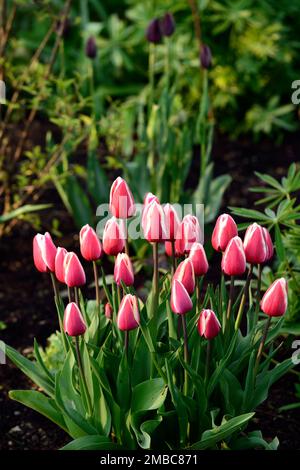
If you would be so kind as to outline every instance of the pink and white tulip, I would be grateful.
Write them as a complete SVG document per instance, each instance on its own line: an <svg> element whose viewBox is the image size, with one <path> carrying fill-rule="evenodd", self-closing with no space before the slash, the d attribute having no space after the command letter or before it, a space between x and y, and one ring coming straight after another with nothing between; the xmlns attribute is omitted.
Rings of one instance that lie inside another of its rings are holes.
<svg viewBox="0 0 300 470"><path fill-rule="evenodd" d="M186 289L182 283L176 279L173 279L172 283L171 294L171 303L170 301L172 311L176 314L184 314L191 310L192 310L193 306L192 301Z"/></svg>
<svg viewBox="0 0 300 470"><path fill-rule="evenodd" d="M96 261L101 257L102 251L101 243L94 229L87 224L81 228L79 236L80 242L80 248L81 254L84 259L88 261Z"/></svg>
<svg viewBox="0 0 300 470"><path fill-rule="evenodd" d="M275 281L270 286L265 293L261 301L261 308L263 312L269 316L275 316L275 317L284 315L287 309L288 301L287 281L283 278L280 278Z"/></svg>
<svg viewBox="0 0 300 470"><path fill-rule="evenodd" d="M204 248L202 244L198 242L194 242L192 246L189 254L189 258L191 261L193 265L194 269L194 273L197 277L205 275L207 272L209 267L206 255Z"/></svg>
<svg viewBox="0 0 300 470"><path fill-rule="evenodd" d="M86 278L84 270L80 261L76 254L73 252L69 252L65 255L64 262L64 281L68 287L80 287L86 283Z"/></svg>
<svg viewBox="0 0 300 470"><path fill-rule="evenodd" d="M65 274L64 263L65 257L68 253L66 249L62 247L58 247L57 250L55 260L55 273L56 277L61 283L65 283Z"/></svg>
<svg viewBox="0 0 300 470"><path fill-rule="evenodd" d="M236 276L241 275L245 272L246 268L246 258L244 250L243 243L240 237L236 236L231 239L226 248L223 254L221 266L223 272L229 276Z"/></svg>
<svg viewBox="0 0 300 470"><path fill-rule="evenodd" d="M117 322L118 328L123 331L128 331L134 329L138 327L140 322L138 299L135 295L128 294L123 297L120 305L118 313Z"/></svg>
<svg viewBox="0 0 300 470"><path fill-rule="evenodd" d="M260 264L266 261L268 257L269 251L263 227L256 223L252 223L247 229L244 238L244 248L247 262L254 264Z"/></svg>
<svg viewBox="0 0 300 470"><path fill-rule="evenodd" d="M193 264L191 258L187 258L179 264L174 274L173 280L174 279L180 281L190 295L194 293L195 287L195 277Z"/></svg>
<svg viewBox="0 0 300 470"><path fill-rule="evenodd" d="M120 177L118 177L113 183L111 187L110 194L110 210L113 216L117 218L126 219L133 216L135 213L135 205L133 196L125 180Z"/></svg>
<svg viewBox="0 0 300 470"><path fill-rule="evenodd" d="M124 250L125 242L125 237L123 227L119 224L115 218L110 218L106 223L103 234L103 249L106 254L109 255L115 256Z"/></svg>
<svg viewBox="0 0 300 470"><path fill-rule="evenodd" d="M44 235L40 234L35 235L33 242L33 257L35 266L38 271L42 272L55 271L55 266L56 248L53 242L50 234L47 231Z"/></svg>
<svg viewBox="0 0 300 470"><path fill-rule="evenodd" d="M142 219L142 226L144 233L145 239L152 243L157 242L162 242L166 240L167 236L164 211L161 205L154 200L146 206L145 206Z"/></svg>
<svg viewBox="0 0 300 470"><path fill-rule="evenodd" d="M217 251L224 252L230 240L234 237L238 235L238 231L237 226L233 218L228 214L221 214L218 218L214 228L211 241L213 248Z"/></svg>
<svg viewBox="0 0 300 470"><path fill-rule="evenodd" d="M200 336L204 336L206 339L210 340L217 336L221 330L221 326L219 321L216 315L212 310L208 309L203 309L200 314L200 316L198 322L198 331L200 335Z"/></svg>
<svg viewBox="0 0 300 470"><path fill-rule="evenodd" d="M126 253L119 253L116 259L114 269L114 279L117 284L117 285L121 285L121 280L126 286L130 286L134 284L134 276L133 267L131 261L129 257Z"/></svg>
<svg viewBox="0 0 300 470"><path fill-rule="evenodd" d="M76 303L72 302L67 305L64 314L63 324L64 330L68 335L73 337L80 336L84 334L86 330L86 325L82 315Z"/></svg>

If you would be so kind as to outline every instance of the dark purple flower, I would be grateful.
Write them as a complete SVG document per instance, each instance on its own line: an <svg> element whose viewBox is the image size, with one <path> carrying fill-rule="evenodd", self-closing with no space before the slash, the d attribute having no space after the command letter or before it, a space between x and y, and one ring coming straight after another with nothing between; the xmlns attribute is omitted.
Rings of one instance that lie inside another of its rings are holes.
<svg viewBox="0 0 300 470"><path fill-rule="evenodd" d="M156 44L160 42L162 38L161 28L160 27L160 23L159 19L155 18L156 19L151 20L147 28L146 35L147 40L152 43L154 43Z"/></svg>
<svg viewBox="0 0 300 470"><path fill-rule="evenodd" d="M91 59L95 59L95 58L97 54L97 47L95 39L93 36L91 36L87 39L85 50L87 58L88 57Z"/></svg>
<svg viewBox="0 0 300 470"><path fill-rule="evenodd" d="M204 44L201 45L200 58L201 66L205 69L207 69L211 67L212 61L212 56L211 51L208 45Z"/></svg>
<svg viewBox="0 0 300 470"><path fill-rule="evenodd" d="M167 12L161 20L160 24L162 36L170 36L174 33L175 29L175 22L174 17L172 13Z"/></svg>
<svg viewBox="0 0 300 470"><path fill-rule="evenodd" d="M67 17L64 21L62 20L57 20L56 24L56 28L55 28L57 33L61 34L62 37L67 37L70 31L71 31L72 23L71 19Z"/></svg>

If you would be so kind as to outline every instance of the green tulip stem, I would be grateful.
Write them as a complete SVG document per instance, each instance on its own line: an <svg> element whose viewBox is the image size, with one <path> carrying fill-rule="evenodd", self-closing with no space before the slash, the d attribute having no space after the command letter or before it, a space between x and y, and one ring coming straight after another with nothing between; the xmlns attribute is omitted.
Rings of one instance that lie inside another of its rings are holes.
<svg viewBox="0 0 300 470"><path fill-rule="evenodd" d="M189 360L188 345L188 340L187 327L185 314L182 314L181 316L183 333L184 343L184 360L187 365ZM187 395L188 391L188 374L186 368L184 371L184 395Z"/></svg>
<svg viewBox="0 0 300 470"><path fill-rule="evenodd" d="M98 308L100 305L100 295L99 280L99 276L96 261L93 261L93 266L94 278L95 284L96 298L96 302Z"/></svg>
<svg viewBox="0 0 300 470"><path fill-rule="evenodd" d="M159 281L158 260L158 242L154 242L153 245L153 281L152 286L153 292L152 303L152 307L150 313L150 318L152 318L156 315L158 307L159 293Z"/></svg>
<svg viewBox="0 0 300 470"><path fill-rule="evenodd" d="M72 301L72 294L71 289L68 285L67 287L68 293L68 300L70 304Z"/></svg>
<svg viewBox="0 0 300 470"><path fill-rule="evenodd" d="M176 266L175 249L175 242L176 241L172 240L171 243L172 266L172 278L176 270Z"/></svg>
<svg viewBox="0 0 300 470"><path fill-rule="evenodd" d="M211 340L208 340L207 345L206 357L205 372L205 384L207 384L207 380L208 380L210 366L211 354L212 347Z"/></svg>
<svg viewBox="0 0 300 470"><path fill-rule="evenodd" d="M254 377L256 377L258 370L260 362L264 347L267 337L268 332L271 322L271 316L268 316L268 318L266 321L264 330L261 341L259 347L256 359L254 370Z"/></svg>
<svg viewBox="0 0 300 470"><path fill-rule="evenodd" d="M78 287L76 287L75 285L74 289L75 297L75 302L77 305L80 310L79 295Z"/></svg>
<svg viewBox="0 0 300 470"><path fill-rule="evenodd" d="M56 305L60 305L61 301L62 303L60 295L57 281L54 273L52 272L50 272L51 279L54 292L55 299ZM64 332L63 327L62 320L59 314L58 313L58 318L61 334L63 335Z"/></svg>
<svg viewBox="0 0 300 470"><path fill-rule="evenodd" d="M234 295L234 276L231 276L230 282L230 286L229 299L227 309L226 317L227 321L229 321L232 308Z"/></svg>
<svg viewBox="0 0 300 470"><path fill-rule="evenodd" d="M126 355L128 355L129 341L129 331L127 330L125 330L124 341L124 346Z"/></svg>
<svg viewBox="0 0 300 470"><path fill-rule="evenodd" d="M246 282L244 286L243 292L239 309L235 324L235 328L236 332L239 329L241 322L247 297L251 279L252 275L252 271L253 267L251 263L250 265L247 277Z"/></svg>
<svg viewBox="0 0 300 470"><path fill-rule="evenodd" d="M258 269L257 284L256 297L255 316L255 326L257 323L259 314L261 295L261 286L262 272L262 268L261 264L258 264Z"/></svg>
<svg viewBox="0 0 300 470"><path fill-rule="evenodd" d="M77 335L75 338L75 345L77 361L80 374L82 381L83 386L85 395L86 395L86 399L87 403L88 411L89 416L92 416L92 408L91 399L89 393L85 376L84 371L81 355L80 350L79 342L79 338Z"/></svg>

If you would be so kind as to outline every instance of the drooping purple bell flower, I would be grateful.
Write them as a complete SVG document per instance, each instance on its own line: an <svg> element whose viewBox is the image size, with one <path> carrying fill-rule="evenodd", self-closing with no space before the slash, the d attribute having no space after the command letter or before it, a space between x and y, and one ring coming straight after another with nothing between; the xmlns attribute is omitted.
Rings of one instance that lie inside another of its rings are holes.
<svg viewBox="0 0 300 470"><path fill-rule="evenodd" d="M172 36L175 30L175 26L176 26L173 14L169 12L167 12L161 20L160 22L161 32L163 36L168 36L166 37Z"/></svg>
<svg viewBox="0 0 300 470"><path fill-rule="evenodd" d="M160 24L160 22L158 18L154 18L156 19L151 20L147 28L146 35L147 40L152 43L156 44L160 42L162 38L162 34Z"/></svg>
<svg viewBox="0 0 300 470"><path fill-rule="evenodd" d="M212 56L211 51L208 45L204 44L202 44L201 47L200 56L200 60L201 66L205 69L207 69L211 67L212 63Z"/></svg>
<svg viewBox="0 0 300 470"><path fill-rule="evenodd" d="M85 50L86 56L90 58L91 59L95 59L95 58L97 54L97 47L95 39L93 36L90 36L87 41L86 44Z"/></svg>

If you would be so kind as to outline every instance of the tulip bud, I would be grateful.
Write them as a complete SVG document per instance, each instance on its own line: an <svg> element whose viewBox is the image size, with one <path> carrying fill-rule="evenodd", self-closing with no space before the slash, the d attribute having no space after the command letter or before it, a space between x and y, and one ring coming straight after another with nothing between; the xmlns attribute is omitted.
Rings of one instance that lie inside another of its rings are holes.
<svg viewBox="0 0 300 470"><path fill-rule="evenodd" d="M195 276L201 276L206 274L207 272L209 267L206 255L204 248L202 244L198 242L194 242L192 246L190 251L189 258L193 264Z"/></svg>
<svg viewBox="0 0 300 470"><path fill-rule="evenodd" d="M237 225L231 216L227 214L221 214L218 218L212 234L212 245L215 250L224 252L230 240L234 237L238 235Z"/></svg>
<svg viewBox="0 0 300 470"><path fill-rule="evenodd" d="M111 187L110 194L110 210L114 217L124 219L131 217L135 214L135 205L133 196L125 180L120 177L118 177L113 183Z"/></svg>
<svg viewBox="0 0 300 470"><path fill-rule="evenodd" d="M47 231L44 235L38 234L34 237L33 242L33 257L35 266L40 272L55 271L55 266L56 248L53 242L50 234Z"/></svg>
<svg viewBox="0 0 300 470"><path fill-rule="evenodd" d="M175 30L175 22L173 14L169 12L167 12L161 20L160 23L161 32L163 36L168 36L166 37L172 36Z"/></svg>
<svg viewBox="0 0 300 470"><path fill-rule="evenodd" d="M123 251L125 244L125 237L123 229L121 225L119 225L115 218L110 218L106 223L103 234L103 248L104 252L108 255L116 256L119 253Z"/></svg>
<svg viewBox="0 0 300 470"><path fill-rule="evenodd" d="M175 240L175 237L177 233L180 222L176 211L172 205L168 204L167 203L164 207L165 221L166 229L166 233L168 240Z"/></svg>
<svg viewBox="0 0 300 470"><path fill-rule="evenodd" d="M160 202L157 196L156 197L153 193L149 192L145 195L144 199L143 204L144 202L144 206L146 206L151 203L151 202L155 200L159 205L160 203Z"/></svg>
<svg viewBox="0 0 300 470"><path fill-rule="evenodd" d="M74 252L70 252L65 255L64 262L64 280L68 287L79 287L85 284L86 280L85 273L83 268L77 256Z"/></svg>
<svg viewBox="0 0 300 470"><path fill-rule="evenodd" d="M181 282L187 291L190 295L194 293L195 287L195 277L193 264L191 260L192 259L187 258L179 264L174 274L173 279L175 279Z"/></svg>
<svg viewBox="0 0 300 470"><path fill-rule="evenodd" d="M165 240L166 236L165 215L162 206L154 200L144 208L143 216L142 221L142 226L144 233L145 238L150 242L161 242Z"/></svg>
<svg viewBox="0 0 300 470"><path fill-rule="evenodd" d="M105 305L105 315L107 319L112 319L113 311L113 309L110 303L107 302Z"/></svg>
<svg viewBox="0 0 300 470"><path fill-rule="evenodd" d="M128 331L136 328L139 326L140 320L138 300L136 296L130 294L126 294L123 298L120 305L118 313L117 322L118 328L123 331Z"/></svg>
<svg viewBox="0 0 300 470"><path fill-rule="evenodd" d="M201 65L204 69L208 69L211 67L212 63L212 57L211 50L208 45L204 44L201 45L200 56L200 61Z"/></svg>
<svg viewBox="0 0 300 470"><path fill-rule="evenodd" d="M166 241L165 244L165 250L166 256L171 257L172 257L172 242L170 241ZM175 257L179 257L182 255L176 251L176 244L174 243L174 244Z"/></svg>
<svg viewBox="0 0 300 470"><path fill-rule="evenodd" d="M273 256L274 252L274 248L273 243L269 232L264 226L262 229L264 234L267 247L267 256L265 260L265 261L269 261Z"/></svg>
<svg viewBox="0 0 300 470"><path fill-rule="evenodd" d="M197 217L189 214L184 217L182 221L179 225L176 236L175 247L176 251L182 256L190 252L193 243L198 242L203 243L203 237Z"/></svg>
<svg viewBox="0 0 300 470"><path fill-rule="evenodd" d="M244 248L247 262L254 264L259 264L264 262L267 258L269 252L264 232L262 227L256 223L249 225L246 231L244 239Z"/></svg>
<svg viewBox="0 0 300 470"><path fill-rule="evenodd" d="M161 30L160 26L160 22L158 18L154 18L149 24L147 28L146 35L148 42L156 44L160 42L162 38Z"/></svg>
<svg viewBox="0 0 300 470"><path fill-rule="evenodd" d="M227 246L225 251L223 254L221 266L223 272L229 276L241 275L245 272L246 268L246 258L244 250L243 243L240 237L236 236L231 239Z"/></svg>
<svg viewBox="0 0 300 470"><path fill-rule="evenodd" d="M66 249L58 246L55 259L55 273L56 277L61 283L65 283L65 276L64 261L65 257L68 253Z"/></svg>
<svg viewBox="0 0 300 470"><path fill-rule="evenodd" d="M284 278L280 278L275 281L270 286L265 293L260 303L262 311L269 316L280 316L284 315L287 309L288 302L287 287L287 282Z"/></svg>
<svg viewBox="0 0 300 470"><path fill-rule="evenodd" d="M206 339L210 340L217 336L219 334L221 327L220 323L218 319L213 311L209 309L203 309L200 314L200 316L198 322L198 331L200 335L200 336L204 336Z"/></svg>
<svg viewBox="0 0 300 470"><path fill-rule="evenodd" d="M193 307L192 301L186 289L182 283L178 279L173 279L172 283L171 296L171 303L170 301L172 311L177 314L184 314L191 310Z"/></svg>
<svg viewBox="0 0 300 470"><path fill-rule="evenodd" d="M97 55L97 47L95 38L92 36L90 36L87 41L86 43L85 52L87 57L91 59L95 59Z"/></svg>
<svg viewBox="0 0 300 470"><path fill-rule="evenodd" d="M102 249L100 241L94 229L87 224L81 228L79 236L80 242L80 250L83 258L88 261L95 261L100 258L102 253Z"/></svg>
<svg viewBox="0 0 300 470"><path fill-rule="evenodd" d="M133 285L134 281L134 274L132 265L131 261L129 257L126 253L119 253L116 259L114 269L114 279L117 284L117 285L121 285L121 281L123 281L126 286L130 286Z"/></svg>
<svg viewBox="0 0 300 470"><path fill-rule="evenodd" d="M70 336L79 336L84 334L86 330L86 325L82 315L76 303L72 302L67 305L64 314L63 325L65 333L66 333Z"/></svg>

